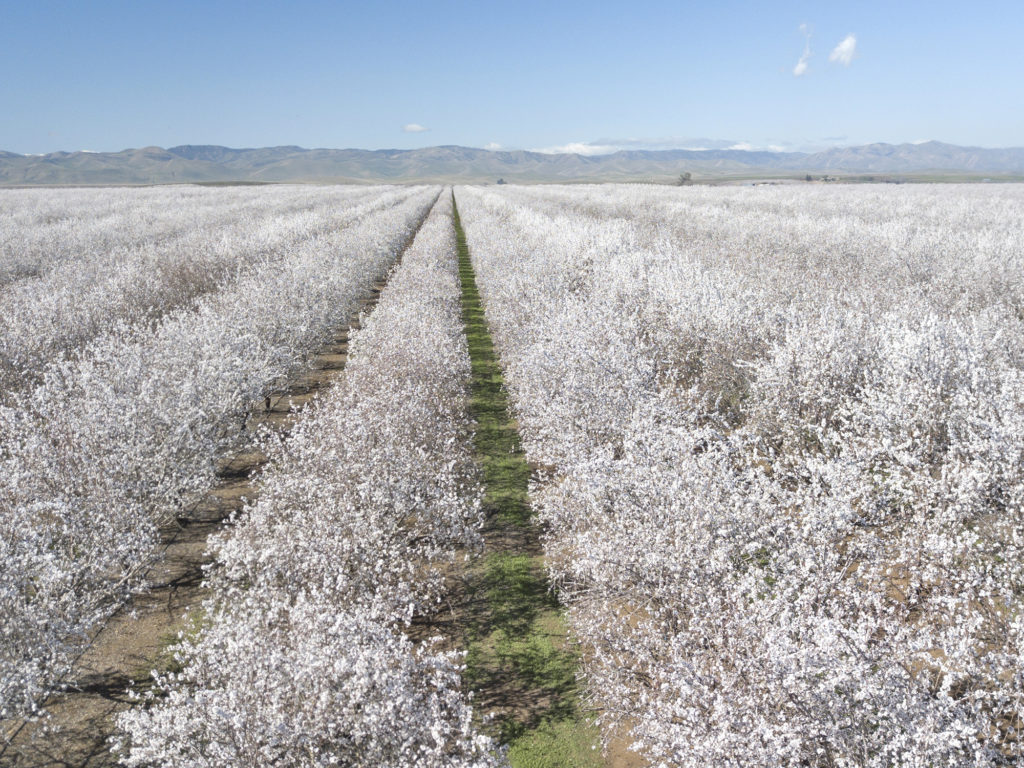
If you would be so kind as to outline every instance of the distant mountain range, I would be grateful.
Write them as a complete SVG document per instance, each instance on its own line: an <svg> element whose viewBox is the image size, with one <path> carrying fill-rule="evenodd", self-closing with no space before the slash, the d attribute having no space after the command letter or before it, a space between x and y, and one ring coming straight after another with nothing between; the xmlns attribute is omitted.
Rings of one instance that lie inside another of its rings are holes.
<svg viewBox="0 0 1024 768"><path fill-rule="evenodd" d="M1024 177L1024 148L992 149L959 146L932 141L918 144L878 144L835 148L813 153L754 151L731 149L683 150L625 150L606 155L549 154L527 151L494 151L456 146L442 146L408 150L310 149L295 146L243 149L206 145L187 145L170 148L150 147L112 152L57 152L45 155L23 155L0 151L0 185L137 184L206 182L494 182L500 178L509 182L670 181L689 171L695 180L795 176L814 174L897 177Z"/></svg>

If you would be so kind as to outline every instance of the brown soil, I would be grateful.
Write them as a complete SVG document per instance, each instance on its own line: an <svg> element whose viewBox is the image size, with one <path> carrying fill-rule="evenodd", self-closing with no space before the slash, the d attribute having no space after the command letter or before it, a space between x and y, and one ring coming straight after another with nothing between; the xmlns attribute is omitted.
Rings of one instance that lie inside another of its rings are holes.
<svg viewBox="0 0 1024 768"><path fill-rule="evenodd" d="M206 540L225 525L229 517L259 494L254 478L267 459L258 451L242 451L219 463L220 482L200 504L182 514L162 531L161 556L145 577L152 587L122 608L99 630L90 645L77 662L73 675L75 685L52 697L44 707L50 716L39 722L26 722L16 728L10 745L0 748L0 765L4 768L104 768L117 765L117 759L110 751L110 738L115 732L115 716L132 706L131 692L145 691L153 669L167 669L172 661L168 649L183 627L186 612L204 600L203 568L211 562ZM373 309L387 281L379 280L347 323L335 329L332 339L315 353L310 366L252 410L245 427L252 433L265 425L284 436L304 406L332 383L345 367L350 329L359 328L359 316ZM412 234L400 253L412 243Z"/></svg>

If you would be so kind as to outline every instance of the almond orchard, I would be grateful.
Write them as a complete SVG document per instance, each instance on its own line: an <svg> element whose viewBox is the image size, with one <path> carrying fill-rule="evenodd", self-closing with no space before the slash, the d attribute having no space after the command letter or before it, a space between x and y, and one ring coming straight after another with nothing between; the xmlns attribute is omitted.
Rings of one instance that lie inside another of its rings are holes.
<svg viewBox="0 0 1024 768"><path fill-rule="evenodd" d="M167 656L101 725L107 763L131 766L583 766L555 748L570 731L586 746L588 766L1009 767L1024 756L1024 186L837 184L745 187L618 185L153 187L0 191L0 762L26 754L27 742L61 744L61 713L84 685L80 657L149 590L168 527L211 492L227 459L250 450L265 456L250 498L208 539L202 598L168 624ZM482 451L483 376L507 397L508 426L522 442L523 479L530 517L523 525L499 516ZM352 325L343 370L281 431L246 428L252 412L307 371L331 335ZM571 661L568 679L537 708L512 696L525 652ZM491 574L496 542L535 542L542 580L536 595ZM479 627L501 627L511 604L519 612L551 607L548 635L485 641ZM499 374L484 373L465 328L477 293ZM479 673L488 652L500 674Z"/></svg>

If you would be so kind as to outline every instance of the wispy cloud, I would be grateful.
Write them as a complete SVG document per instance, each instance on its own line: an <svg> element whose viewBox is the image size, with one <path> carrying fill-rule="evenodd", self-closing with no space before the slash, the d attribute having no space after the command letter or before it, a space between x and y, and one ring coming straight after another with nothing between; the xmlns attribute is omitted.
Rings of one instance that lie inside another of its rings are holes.
<svg viewBox="0 0 1024 768"><path fill-rule="evenodd" d="M829 58L830 62L840 63L846 66L850 65L855 55L857 41L854 34L849 34L831 51Z"/></svg>
<svg viewBox="0 0 1024 768"><path fill-rule="evenodd" d="M496 151L502 149L502 145L496 142L490 142L484 146L484 149L492 151Z"/></svg>
<svg viewBox="0 0 1024 768"><path fill-rule="evenodd" d="M403 126L402 131L408 133L416 133L425 132L429 130L428 128L416 123L410 123Z"/></svg>
<svg viewBox="0 0 1024 768"><path fill-rule="evenodd" d="M811 55L810 43L811 35L810 29L806 23L799 25L799 30L805 39L805 45L804 50L793 70L793 75L797 77L803 76L807 72Z"/></svg>

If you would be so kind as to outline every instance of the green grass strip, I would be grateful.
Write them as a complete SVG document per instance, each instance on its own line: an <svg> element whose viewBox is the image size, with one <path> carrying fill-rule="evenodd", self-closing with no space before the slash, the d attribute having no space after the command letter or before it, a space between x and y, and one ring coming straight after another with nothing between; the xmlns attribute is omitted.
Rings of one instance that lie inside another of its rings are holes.
<svg viewBox="0 0 1024 768"><path fill-rule="evenodd" d="M465 638L467 653L466 685L476 693L476 707L494 715L485 728L509 746L509 758L514 768L582 768L602 765L597 731L580 708L575 676L578 658L569 641L562 612L548 586L541 549L528 498L529 467L513 420L510 416L500 368L488 329L457 207L454 212L462 293L462 309L472 366L471 412L476 420L475 451L484 471L486 524L485 537L487 554L469 570Z"/></svg>

